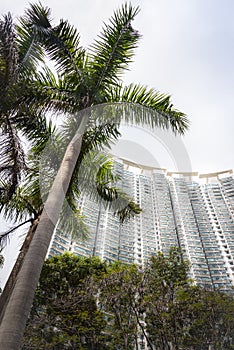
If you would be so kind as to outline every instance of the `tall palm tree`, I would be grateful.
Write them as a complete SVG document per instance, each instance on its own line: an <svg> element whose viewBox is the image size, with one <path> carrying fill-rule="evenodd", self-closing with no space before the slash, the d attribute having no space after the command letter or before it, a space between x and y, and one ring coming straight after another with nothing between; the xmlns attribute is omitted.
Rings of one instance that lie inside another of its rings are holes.
<svg viewBox="0 0 234 350"><path fill-rule="evenodd" d="M43 53L36 32L28 34L28 30L24 25L15 29L10 13L0 22L1 28L1 72L2 77L1 92L1 112L0 116L2 156L0 169L1 177L0 211L6 219L20 223L0 236L0 243L12 232L26 224L30 223L30 227L16 262L0 299L1 320L6 303L9 298L15 280L34 233L43 207L43 203L40 195L38 179L35 179L36 168L35 164L28 164L23 146L19 135L19 131L33 143L34 149L33 156L38 156L44 145L54 133L54 128L46 123L45 112L51 108L56 109L50 102L52 97L45 84L50 85L51 90L57 89L56 78L49 69L45 68L46 75L38 75L37 67L38 63L43 64ZM90 129L86 132L79 163L92 148L100 144L106 143L111 137L115 138L119 135L115 127L110 125L101 125L103 126ZM124 218L133 213L139 212L139 207L126 196L115 188L109 186L108 181L100 181L96 177L95 182L99 189L99 198L110 201L117 196L125 200L126 206L125 211L118 214L124 214ZM74 195L77 185L73 185L68 192L67 197L70 207L74 210L73 220L61 221L63 229L67 228L72 234L76 234L79 226L80 239L86 230L82 222L81 217L75 206ZM26 185L18 187L23 174ZM99 170L109 163L105 161ZM41 14L44 15L44 9L40 8ZM33 183L28 186L28 179L31 183L34 177ZM74 217L76 222L74 225Z"/></svg>
<svg viewBox="0 0 234 350"><path fill-rule="evenodd" d="M134 8L130 5L124 5L120 10L116 11L108 24L104 26L103 31L98 40L86 52L79 44L79 36L75 28L69 25L68 21L60 21L59 25L53 26L50 17L50 10L39 5L32 5L21 20L19 31L23 42L34 42L44 50L49 58L55 62L55 67L58 73L57 79L48 69L42 70L37 78L29 87L33 86L34 93L24 101L38 106L34 95L39 96L43 101L43 108L57 112L62 112L68 115L67 139L71 140L68 144L62 161L43 208L37 227L20 271L16 279L13 291L6 307L0 330L0 342L4 349L18 349L39 277L46 253L65 198L72 198L73 185L76 181L77 170L80 165L79 155L85 142L84 135L93 129L93 124L99 131L104 127L111 130L119 125L121 119L133 122L150 124L154 127L172 128L174 132L183 133L187 129L188 121L184 114L173 109L169 96L157 92L138 85L122 86L121 75L128 67L133 57L134 49L137 45L140 35L132 26L132 22L138 12L138 8ZM71 130L79 131L75 134ZM103 132L99 132L100 138Z"/></svg>
<svg viewBox="0 0 234 350"><path fill-rule="evenodd" d="M11 205L16 206L15 198L17 193L18 201L18 209L20 208L23 216L26 209L31 216L29 221L33 223L39 215L26 199L22 200L22 196L18 190L19 185L26 175L29 170L27 164L24 144L25 138L33 144L40 139L46 141L49 137L46 119L42 110L44 102L40 95L36 95L33 83L36 79L37 67L39 63L43 65L43 54L40 46L33 37L26 41L20 39L16 32L16 29L10 14L6 14L0 21L0 212L2 213L7 206L10 212ZM16 221L19 216L19 209L14 212ZM31 104L31 96L34 96L34 100L37 104ZM6 235L0 237L2 241ZM4 292L2 295L4 301ZM24 139L22 142L22 135Z"/></svg>

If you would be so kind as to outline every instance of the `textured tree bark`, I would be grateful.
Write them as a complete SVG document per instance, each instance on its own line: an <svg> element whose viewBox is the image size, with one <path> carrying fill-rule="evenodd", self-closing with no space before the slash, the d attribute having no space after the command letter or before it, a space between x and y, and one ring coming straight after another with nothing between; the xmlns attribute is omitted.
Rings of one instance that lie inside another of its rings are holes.
<svg viewBox="0 0 234 350"><path fill-rule="evenodd" d="M14 288L5 309L0 328L0 343L1 349L8 350L16 350L20 349L21 339L23 335L27 318L29 314L33 299L40 275L41 271L53 233L55 225L56 225L71 178L79 155L82 141L82 136L75 135L70 143L68 147L47 199L39 222L33 238L19 273L15 282Z"/></svg>
<svg viewBox="0 0 234 350"><path fill-rule="evenodd" d="M29 228L27 235L21 248L19 254L12 270L0 297L0 325L5 311L5 309L10 298L16 279L17 276L20 270L24 260L24 258L28 250L30 244L34 235L35 231L39 221L39 217L34 220Z"/></svg>

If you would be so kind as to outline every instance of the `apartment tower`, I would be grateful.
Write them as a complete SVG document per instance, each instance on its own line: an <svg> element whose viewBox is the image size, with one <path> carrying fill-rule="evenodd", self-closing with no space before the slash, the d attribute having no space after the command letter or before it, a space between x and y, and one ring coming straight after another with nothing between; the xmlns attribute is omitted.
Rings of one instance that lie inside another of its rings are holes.
<svg viewBox="0 0 234 350"><path fill-rule="evenodd" d="M159 169L142 166L137 166L125 160L118 160L115 164L116 172L122 177L119 186L135 200L143 209L142 213L129 221L121 224L117 216L107 209L84 196L81 196L78 203L90 232L90 236L87 242L72 242L70 237L57 230L50 247L49 256L69 250L80 256L89 256L96 255L107 261L119 260L127 263L135 263L141 265L146 265L151 256L160 251L166 254L171 246L178 246L181 250L183 257L189 260L191 264L190 275L197 284L210 289L230 291L234 288L234 180L232 170L209 174L168 172L164 169Z"/></svg>

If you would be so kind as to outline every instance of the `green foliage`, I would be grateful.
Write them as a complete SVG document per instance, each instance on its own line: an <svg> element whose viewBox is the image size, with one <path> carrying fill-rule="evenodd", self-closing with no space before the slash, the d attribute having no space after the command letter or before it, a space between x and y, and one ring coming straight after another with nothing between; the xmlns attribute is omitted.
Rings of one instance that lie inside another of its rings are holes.
<svg viewBox="0 0 234 350"><path fill-rule="evenodd" d="M155 118L151 118L148 124L154 127L168 128L171 127L174 132L178 132L182 135L188 127L189 123L187 118L185 114L175 109L172 104L170 95L160 93L154 89L148 89L147 87L132 83L127 86L119 86L111 88L109 92L109 100L111 101L130 102L143 107L149 108L152 110L159 112L160 113L155 114Z"/></svg>
<svg viewBox="0 0 234 350"><path fill-rule="evenodd" d="M110 20L110 24L105 24L101 34L99 36L99 40L96 40L91 47L91 51L90 70L93 74L94 83L94 92L99 89L104 90L106 86L113 86L119 84L119 76L124 70L128 68L129 64L132 60L133 54L138 42L140 36L138 32L132 28L132 22L139 11L139 8L134 8L130 5L125 4L118 10L114 14Z"/></svg>
<svg viewBox="0 0 234 350"><path fill-rule="evenodd" d="M166 256L160 253L152 258L150 263L143 270L135 265L126 265L120 262L106 263L96 257L90 258L82 258L69 253L51 258L45 262L25 335L22 349L93 349L126 350L135 349L137 344L145 340L149 349L206 350L212 345L214 349L231 350L234 346L233 340L234 322L234 303L233 296L217 292L205 290L193 285L187 277L188 263L182 260L180 252L173 247Z"/></svg>
<svg viewBox="0 0 234 350"><path fill-rule="evenodd" d="M127 266L119 262L109 265L107 273L102 279L99 288L100 293L99 298L101 305L101 310L106 313L108 322L106 331L110 336L108 344L109 348L118 349L134 349L136 344L138 328L138 321L136 311L134 307L135 303L136 293L141 282L141 276L136 265Z"/></svg>
<svg viewBox="0 0 234 350"><path fill-rule="evenodd" d="M144 306L146 327L150 341L160 349L168 348L170 343L174 345L176 350L178 348L179 340L184 331L183 324L183 319L181 316L181 308L183 305L183 300L180 300L179 296L181 290L186 290L190 288L189 281L187 277L188 267L188 263L182 259L180 252L175 248L171 248L168 257L159 252L158 255L152 257L146 273L146 284L145 301Z"/></svg>
<svg viewBox="0 0 234 350"><path fill-rule="evenodd" d="M183 295L180 297L185 301L184 316L189 320L186 331L182 340L182 344L185 346L194 346L194 350L208 349L210 344L214 344L214 349L219 350L225 349L229 350L234 348L234 344L232 336L234 329L234 304L233 295L229 295L224 293L220 293L212 291L202 290L198 288L194 288L189 290Z"/></svg>
<svg viewBox="0 0 234 350"><path fill-rule="evenodd" d="M67 253L61 256L54 257L46 261L40 278L39 289L37 290L35 300L26 332L27 336L24 339L23 349L28 349L33 346L36 348L57 349L105 349L105 346L101 346L104 336L101 332L105 329L106 321L104 315L97 307L96 299L97 289L92 277L95 276L96 281L106 270L106 266L97 258L81 258Z"/></svg>

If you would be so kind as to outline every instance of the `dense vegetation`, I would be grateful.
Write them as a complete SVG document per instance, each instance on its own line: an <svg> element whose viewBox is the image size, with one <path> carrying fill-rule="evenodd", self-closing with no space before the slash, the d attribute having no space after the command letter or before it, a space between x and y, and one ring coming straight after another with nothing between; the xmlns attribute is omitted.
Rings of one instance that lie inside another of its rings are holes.
<svg viewBox="0 0 234 350"><path fill-rule="evenodd" d="M220 349L234 349L234 301L232 296L217 292L205 290L193 285L191 280L187 279L188 263L182 260L179 251L172 248L167 257L161 253L151 259L148 266L144 270L134 265L125 265L119 262L111 263L101 262L98 257L90 258L82 258L68 253L48 259L44 265L29 321L25 333L22 349L129 349L140 349L143 342L150 349L170 350L175 349L197 350Z"/></svg>

